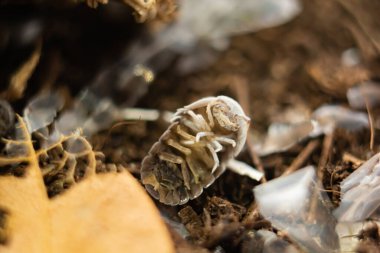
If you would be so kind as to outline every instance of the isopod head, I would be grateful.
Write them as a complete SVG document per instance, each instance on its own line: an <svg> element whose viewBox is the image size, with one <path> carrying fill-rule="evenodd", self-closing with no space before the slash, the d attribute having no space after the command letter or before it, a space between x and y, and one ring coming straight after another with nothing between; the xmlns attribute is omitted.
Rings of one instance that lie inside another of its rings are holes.
<svg viewBox="0 0 380 253"><path fill-rule="evenodd" d="M220 126L226 129L237 133L236 145L234 149L234 155L237 156L241 151L246 141L248 129L250 124L250 117L246 116L242 108L238 102L231 98L226 96L217 96L215 100L212 112L214 117Z"/></svg>

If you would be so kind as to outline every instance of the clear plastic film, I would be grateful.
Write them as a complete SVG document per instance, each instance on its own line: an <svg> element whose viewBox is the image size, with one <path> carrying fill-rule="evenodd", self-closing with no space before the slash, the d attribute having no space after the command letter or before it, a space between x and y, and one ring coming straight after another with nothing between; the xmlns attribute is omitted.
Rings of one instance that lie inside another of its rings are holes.
<svg viewBox="0 0 380 253"><path fill-rule="evenodd" d="M307 252L339 252L339 241L335 229L336 221L330 210L331 205L328 198L317 181L315 170L313 166L309 166L300 170L285 177L278 178L256 187L254 192L260 213L271 222L274 227L287 233L289 237Z"/></svg>

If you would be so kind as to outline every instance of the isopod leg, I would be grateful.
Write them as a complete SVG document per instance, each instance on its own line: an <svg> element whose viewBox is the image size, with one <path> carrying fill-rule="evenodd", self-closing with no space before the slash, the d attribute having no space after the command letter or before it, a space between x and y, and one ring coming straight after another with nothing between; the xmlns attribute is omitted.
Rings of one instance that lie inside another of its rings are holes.
<svg viewBox="0 0 380 253"><path fill-rule="evenodd" d="M199 130L204 131L211 131L210 127L206 121L203 117L203 116L199 114L195 114L192 110L190 110L186 113L191 116L195 124L198 128Z"/></svg>
<svg viewBox="0 0 380 253"><path fill-rule="evenodd" d="M168 145L174 148L182 153L187 156L191 154L191 150L190 149L183 146L179 143L178 142L173 140L174 139L168 139L167 142Z"/></svg>
<svg viewBox="0 0 380 253"><path fill-rule="evenodd" d="M232 147L235 147L236 145L236 141L232 139L227 137L219 136L220 137L216 137L216 139L217 141L227 143L232 145Z"/></svg>
<svg viewBox="0 0 380 253"><path fill-rule="evenodd" d="M212 172L213 174L218 167L219 165L219 159L216 153L216 152L213 147L209 144L207 144L207 148L208 148L213 158L214 162L213 169L212 167Z"/></svg>
<svg viewBox="0 0 380 253"><path fill-rule="evenodd" d="M214 147L214 149L216 153L220 152L223 148L223 147L218 141L214 140L213 139L212 143Z"/></svg>
<svg viewBox="0 0 380 253"><path fill-rule="evenodd" d="M189 190L190 190L190 177L189 172L187 168L186 163L187 162L183 161L181 163L181 171L183 178L185 187Z"/></svg>
<svg viewBox="0 0 380 253"><path fill-rule="evenodd" d="M178 135L180 135L182 137L187 140L192 140L193 142L196 138L196 137L188 133L182 129L181 129L180 125L177 125L176 132L177 130Z"/></svg>
<svg viewBox="0 0 380 253"><path fill-rule="evenodd" d="M170 162L170 163L181 164L183 162L183 158L180 157L166 152L163 152L159 154L159 156L160 160Z"/></svg>
<svg viewBox="0 0 380 253"><path fill-rule="evenodd" d="M197 172L196 171L196 167L193 162L191 158L190 157L186 157L186 162L188 166L194 177L194 181L196 185L197 184L199 183L199 176Z"/></svg>
<svg viewBox="0 0 380 253"><path fill-rule="evenodd" d="M192 131L197 132L201 131L201 129L199 129L198 125L197 125L192 121L185 118L182 118L181 120L182 124L191 129Z"/></svg>
<svg viewBox="0 0 380 253"><path fill-rule="evenodd" d="M215 133L211 132L200 132L196 134L196 142L199 142L200 140L200 138L207 136L211 136Z"/></svg>
<svg viewBox="0 0 380 253"><path fill-rule="evenodd" d="M209 122L210 127L213 128L215 124L214 123L213 116L211 110L211 106L215 104L213 103L209 103L207 106L206 111Z"/></svg>

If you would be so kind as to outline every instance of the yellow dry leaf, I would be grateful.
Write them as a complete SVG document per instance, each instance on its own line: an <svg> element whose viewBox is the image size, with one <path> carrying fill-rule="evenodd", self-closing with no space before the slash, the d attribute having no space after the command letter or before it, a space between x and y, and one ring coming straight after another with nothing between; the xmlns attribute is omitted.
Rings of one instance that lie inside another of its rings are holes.
<svg viewBox="0 0 380 253"><path fill-rule="evenodd" d="M24 121L19 118L19 125L16 127L21 130L19 139L11 142L12 145L21 144L25 150L25 156L21 157L0 157L0 163L2 166L17 163L27 164L23 177L5 176L0 176L0 210L6 211L7 215L5 222L6 240L6 245L0 245L0 252L37 253L50 252L50 226L49 201L45 190L41 172L38 165L33 147L31 138L27 131Z"/></svg>
<svg viewBox="0 0 380 253"><path fill-rule="evenodd" d="M42 46L42 42L39 42L36 47L35 49L27 61L12 75L8 89L5 94L5 97L9 100L16 100L22 98L24 92L27 86L27 82L33 73L39 61L41 53Z"/></svg>
<svg viewBox="0 0 380 253"><path fill-rule="evenodd" d="M50 226L48 202L47 196L44 187L40 184L40 180L36 180L35 175L28 175L28 178L15 178L10 176L4 177L0 177L0 209L6 210L7 214L5 225L6 235L6 245L0 245L0 252L9 253L17 252L20 253L26 252L31 253L39 253L50 252Z"/></svg>
<svg viewBox="0 0 380 253"><path fill-rule="evenodd" d="M168 253L175 252L170 236L153 203L144 190L139 184L129 173L92 175L73 187L63 194L51 200L48 199L37 159L38 155L33 148L32 142L23 120L19 118L18 130L22 133L20 139L8 141L8 144L17 145L24 155L23 157L0 157L1 166L7 165L22 164L26 168L23 177L7 176L0 176L0 210L7 214L4 228L6 239L4 244L0 244L0 252L15 253L56 253L89 252L93 253L102 252L112 253L131 252L157 252Z"/></svg>
<svg viewBox="0 0 380 253"><path fill-rule="evenodd" d="M103 174L89 178L72 188L68 192L53 199L51 211L53 220L52 232L56 235L52 239L54 252L58 253L79 252L83 253L120 252L133 252L137 253L156 252L174 252L170 237L153 203L144 190L128 172L117 174Z"/></svg>

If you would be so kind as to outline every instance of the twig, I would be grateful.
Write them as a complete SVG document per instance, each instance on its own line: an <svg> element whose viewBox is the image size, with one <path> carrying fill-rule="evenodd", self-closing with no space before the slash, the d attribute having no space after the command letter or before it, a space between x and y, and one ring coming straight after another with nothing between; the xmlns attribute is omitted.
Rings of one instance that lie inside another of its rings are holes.
<svg viewBox="0 0 380 253"><path fill-rule="evenodd" d="M289 167L285 170L281 176L285 176L295 171L301 167L306 161L309 157L315 150L319 145L319 140L313 140L308 143L308 144L299 154L293 161Z"/></svg>
<svg viewBox="0 0 380 253"><path fill-rule="evenodd" d="M374 127L373 116L372 111L369 105L367 97L364 97L365 102L366 106L370 128L370 145L369 147L371 151L373 151L374 143L375 134Z"/></svg>
<svg viewBox="0 0 380 253"><path fill-rule="evenodd" d="M346 151L343 155L342 159L344 162L348 162L354 164L355 166L359 166L363 164L365 161L358 158L351 154L347 152Z"/></svg>
<svg viewBox="0 0 380 253"><path fill-rule="evenodd" d="M334 132L333 132L325 135L323 142L322 149L322 151L320 159L318 166L317 175L320 180L322 180L326 165L330 156L330 154L334 138Z"/></svg>
<svg viewBox="0 0 380 253"><path fill-rule="evenodd" d="M245 224L250 223L255 220L259 217L259 213L257 209L258 206L257 205L255 201L253 201L250 205L248 209L246 214L241 222Z"/></svg>

